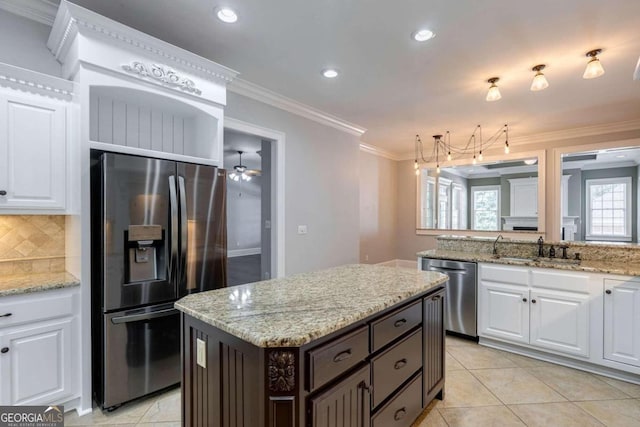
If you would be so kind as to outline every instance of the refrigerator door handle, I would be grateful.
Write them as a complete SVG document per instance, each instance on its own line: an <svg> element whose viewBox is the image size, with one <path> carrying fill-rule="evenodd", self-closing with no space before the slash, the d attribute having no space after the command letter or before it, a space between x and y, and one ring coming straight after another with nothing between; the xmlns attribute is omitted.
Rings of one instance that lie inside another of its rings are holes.
<svg viewBox="0 0 640 427"><path fill-rule="evenodd" d="M185 181L183 176L178 176L178 181L180 205L180 234L181 232L180 241L180 266L178 283L181 289L185 290L187 279L187 266L186 264L188 248L188 233L187 210L187 203L186 196Z"/></svg>
<svg viewBox="0 0 640 427"><path fill-rule="evenodd" d="M148 320L177 314L180 312L174 308L170 308L166 309L152 312L137 314L114 317L110 320L113 324L117 324L128 323L137 321Z"/></svg>
<svg viewBox="0 0 640 427"><path fill-rule="evenodd" d="M178 234L179 230L178 217L178 204L175 175L170 175L169 180L170 222L170 246L169 269L169 277L171 281L175 280L176 274L178 250Z"/></svg>

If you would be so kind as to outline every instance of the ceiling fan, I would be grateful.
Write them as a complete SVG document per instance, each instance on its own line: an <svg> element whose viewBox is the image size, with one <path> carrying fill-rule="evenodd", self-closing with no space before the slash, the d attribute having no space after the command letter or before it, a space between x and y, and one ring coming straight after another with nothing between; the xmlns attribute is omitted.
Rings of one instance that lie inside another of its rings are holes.
<svg viewBox="0 0 640 427"><path fill-rule="evenodd" d="M244 181L250 181L253 176L261 176L261 170L255 169L249 169L244 165L242 163L242 155L245 153L242 151L237 151L240 160L238 165L233 166L233 170L229 174L229 178L234 181L240 181L241 179Z"/></svg>

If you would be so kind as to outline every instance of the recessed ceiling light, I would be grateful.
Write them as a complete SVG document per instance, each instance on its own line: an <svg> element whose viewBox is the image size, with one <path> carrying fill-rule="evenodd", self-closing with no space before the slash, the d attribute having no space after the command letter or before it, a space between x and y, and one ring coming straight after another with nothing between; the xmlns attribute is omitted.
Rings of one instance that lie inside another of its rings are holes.
<svg viewBox="0 0 640 427"><path fill-rule="evenodd" d="M236 13L232 9L225 7L221 7L216 10L216 16L222 21L226 23L235 23L238 19L238 17Z"/></svg>
<svg viewBox="0 0 640 427"><path fill-rule="evenodd" d="M623 154L620 155L616 155L616 158L624 158L627 156Z"/></svg>
<svg viewBox="0 0 640 427"><path fill-rule="evenodd" d="M426 41L431 39L435 37L435 33L427 29L422 29L417 31L416 31L412 34L412 38L417 41L420 42Z"/></svg>
<svg viewBox="0 0 640 427"><path fill-rule="evenodd" d="M333 78L337 77L339 73L338 72L337 70L332 68L327 68L329 69L325 69L322 71L322 75L327 78Z"/></svg>

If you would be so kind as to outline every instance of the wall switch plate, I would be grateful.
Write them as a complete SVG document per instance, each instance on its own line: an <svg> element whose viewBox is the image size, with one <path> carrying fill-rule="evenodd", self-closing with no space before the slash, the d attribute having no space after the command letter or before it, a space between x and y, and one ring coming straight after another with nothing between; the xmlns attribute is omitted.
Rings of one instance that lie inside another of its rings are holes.
<svg viewBox="0 0 640 427"><path fill-rule="evenodd" d="M298 234L301 235L307 234L307 225L298 225Z"/></svg>
<svg viewBox="0 0 640 427"><path fill-rule="evenodd" d="M197 364L202 367L206 369L206 342L200 339L197 339L196 342L196 360Z"/></svg>
<svg viewBox="0 0 640 427"><path fill-rule="evenodd" d="M265 229L271 229L271 221L269 220L265 220L265 224L264 225Z"/></svg>

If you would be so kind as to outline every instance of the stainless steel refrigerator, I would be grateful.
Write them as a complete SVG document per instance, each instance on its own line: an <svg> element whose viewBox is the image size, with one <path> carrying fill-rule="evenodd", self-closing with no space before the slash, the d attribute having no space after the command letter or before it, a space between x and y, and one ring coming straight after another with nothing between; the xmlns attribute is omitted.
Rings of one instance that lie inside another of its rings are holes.
<svg viewBox="0 0 640 427"><path fill-rule="evenodd" d="M93 389L96 401L102 408L112 409L128 401L179 383L181 374L180 347L180 319L172 303L187 294L226 286L226 257L225 171L214 167L120 154L92 152L91 189L92 213L92 310Z"/></svg>

